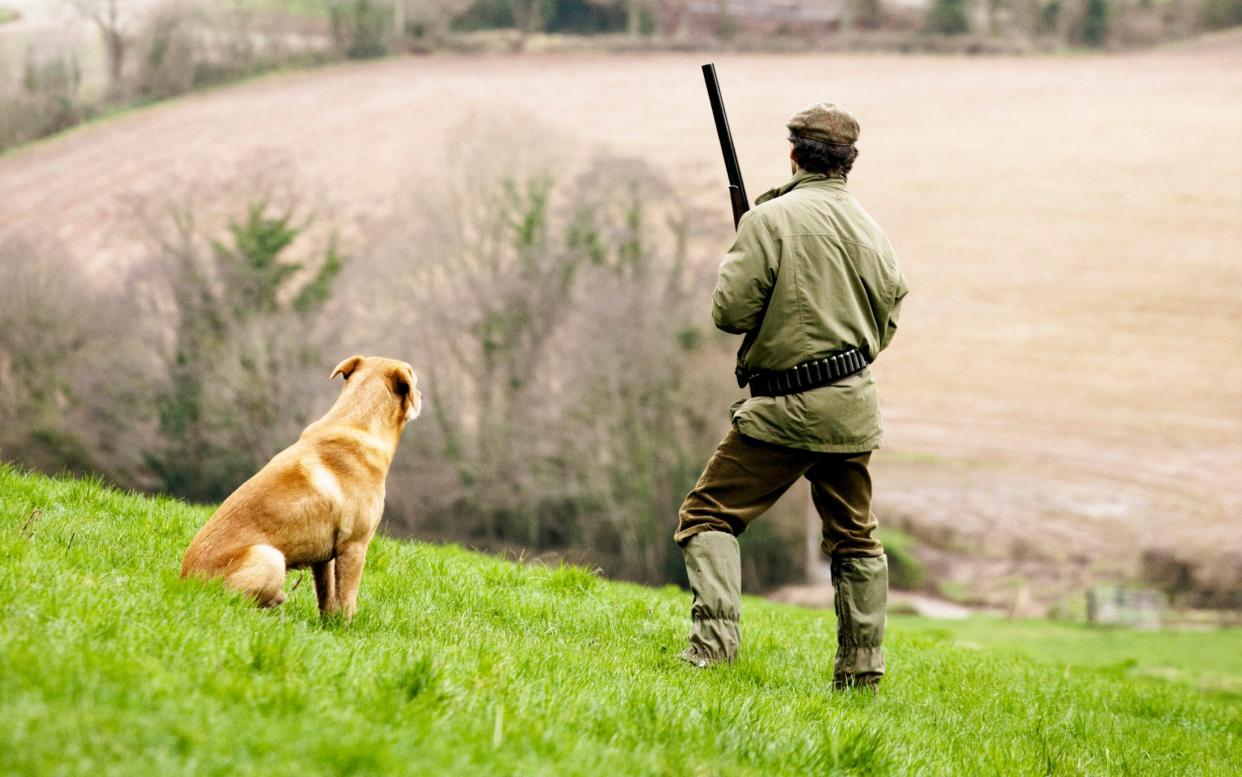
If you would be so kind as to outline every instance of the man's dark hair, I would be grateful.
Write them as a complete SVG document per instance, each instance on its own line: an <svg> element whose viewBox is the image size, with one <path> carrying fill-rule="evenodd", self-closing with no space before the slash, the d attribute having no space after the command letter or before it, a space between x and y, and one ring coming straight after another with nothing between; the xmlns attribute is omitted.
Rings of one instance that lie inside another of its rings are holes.
<svg viewBox="0 0 1242 777"><path fill-rule="evenodd" d="M788 139L793 143L793 157L798 166L809 172L833 176L847 177L858 154L857 146L851 145L827 143L791 134Z"/></svg>

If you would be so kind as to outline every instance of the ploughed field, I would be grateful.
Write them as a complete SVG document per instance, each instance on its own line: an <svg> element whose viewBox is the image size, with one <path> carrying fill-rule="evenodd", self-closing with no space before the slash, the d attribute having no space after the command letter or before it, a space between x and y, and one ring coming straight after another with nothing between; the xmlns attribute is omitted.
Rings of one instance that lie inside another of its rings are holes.
<svg viewBox="0 0 1242 777"><path fill-rule="evenodd" d="M973 620L943 624L907 617L891 617L886 647L890 673L878 698L829 691L835 626L830 612L745 600L742 654L736 664L702 672L676 660L687 630L689 594L672 587L659 590L605 581L578 567L519 564L454 548L378 538L371 548L354 622L319 622L311 581L292 573L285 606L264 612L215 585L177 580L180 556L211 508L121 494L93 482L26 476L0 465L0 746L5 774L315 774L506 775L1111 774L1212 775L1233 773L1242 757L1242 631L1126 633L1034 621Z"/></svg>
<svg viewBox="0 0 1242 777"><path fill-rule="evenodd" d="M960 571L962 586L1050 569L1065 590L1109 567L1127 571L1145 546L1175 547L1191 555L1242 545L1242 304L1242 47L1234 36L1202 45L1113 57L945 58L866 55L601 55L408 58L271 77L109 119L0 158L0 237L20 230L55 234L102 280L142 255L132 202L180 188L197 188L200 206L225 212L244 170L271 165L296 171L297 183L358 237L396 202L407 208L444 168L445 151L470 121L547 125L549 142L580 150L600 145L650 160L675 179L686 197L711 210L722 250L728 233L724 177L698 66L716 60L751 198L787 175L783 122L791 112L814 99L837 99L859 115L863 131L852 189L890 233L912 287L897 342L877 365L889 438L875 470L882 519L911 518L977 559ZM703 255L702 272L713 273L716 257ZM722 362L720 382L733 380Z"/></svg>

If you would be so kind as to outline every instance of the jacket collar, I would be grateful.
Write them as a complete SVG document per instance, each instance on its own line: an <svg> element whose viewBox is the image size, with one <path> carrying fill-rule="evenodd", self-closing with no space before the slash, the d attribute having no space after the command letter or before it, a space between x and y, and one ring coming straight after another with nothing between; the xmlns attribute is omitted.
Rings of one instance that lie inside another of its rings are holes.
<svg viewBox="0 0 1242 777"><path fill-rule="evenodd" d="M754 204L758 205L785 194L795 189L810 186L830 188L841 190L845 189L845 179L840 177L830 177L820 173L815 173L800 169L787 182L762 194L756 200Z"/></svg>

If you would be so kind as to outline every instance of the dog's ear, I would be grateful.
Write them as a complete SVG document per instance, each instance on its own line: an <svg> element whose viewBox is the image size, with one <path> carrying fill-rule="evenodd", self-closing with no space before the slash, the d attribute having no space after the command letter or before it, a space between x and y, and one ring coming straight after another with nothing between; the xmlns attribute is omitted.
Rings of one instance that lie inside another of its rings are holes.
<svg viewBox="0 0 1242 777"><path fill-rule="evenodd" d="M410 396L412 387L412 374L404 369L395 369L390 375L393 392L404 400Z"/></svg>
<svg viewBox="0 0 1242 777"><path fill-rule="evenodd" d="M417 375L410 366L404 364L391 370L388 374L389 385L400 403L402 422L412 421L419 415L420 401L417 388L418 382Z"/></svg>
<svg viewBox="0 0 1242 777"><path fill-rule="evenodd" d="M347 382L351 375L359 366L365 357L359 355L355 355L348 358L341 362L330 375L330 379L334 379L338 375L342 375Z"/></svg>

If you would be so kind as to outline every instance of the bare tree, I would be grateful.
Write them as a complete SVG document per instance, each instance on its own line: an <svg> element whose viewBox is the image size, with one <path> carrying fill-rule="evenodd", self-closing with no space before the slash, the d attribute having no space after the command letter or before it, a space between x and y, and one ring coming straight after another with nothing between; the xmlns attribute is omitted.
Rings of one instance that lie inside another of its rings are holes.
<svg viewBox="0 0 1242 777"><path fill-rule="evenodd" d="M434 470L435 493L423 498L394 487L394 502L418 506L426 518L417 524L419 532L490 548L573 549L614 574L653 582L669 580L670 545L663 528L695 478L723 425L722 416L699 401L713 390L702 381L726 371L727 349L712 348L699 308L713 276L690 270L691 235L703 233L674 189L659 173L641 162L605 155L584 164L579 154L538 127L500 127L480 136L476 128L497 122L475 120L456 132L445 181L420 196L418 217L395 213L394 222L410 224L408 235L383 241L387 253L369 257L344 282L367 284L344 295L369 300L367 314L390 339L384 348L408 356L420 370L429 408L416 436L426 448L415 483ZM445 485L444 462L454 469L456 483Z"/></svg>
<svg viewBox="0 0 1242 777"><path fill-rule="evenodd" d="M524 40L527 35L543 32L548 21L549 0L511 0L511 7L516 27Z"/></svg>
<svg viewBox="0 0 1242 777"><path fill-rule="evenodd" d="M140 371L127 344L123 343L128 304L84 279L76 260L58 241L16 235L0 240L0 450L4 457L44 471L99 471L118 479L135 458L112 444L118 426L109 423L113 410L124 416L128 410L120 376Z"/></svg>
<svg viewBox="0 0 1242 777"><path fill-rule="evenodd" d="M290 442L311 419L313 406L327 385L323 370L340 355L322 351L333 343L332 330L322 313L343 262L332 243L313 264L291 260L287 254L309 223L294 200L275 205L269 195L262 195L230 222L227 238L214 238L195 222L193 209L186 203L175 204L160 222L149 224L153 247L149 301L164 337L154 345L160 373L152 400L159 418L153 441L147 444L146 463L161 489L196 501L221 499L279 449Z"/></svg>
<svg viewBox="0 0 1242 777"><path fill-rule="evenodd" d="M688 40L690 33L690 13L691 5L690 0L660 0L661 16L666 19L668 27L666 33L671 35L674 39L681 41Z"/></svg>
<svg viewBox="0 0 1242 777"><path fill-rule="evenodd" d="M855 21L858 27L866 29L879 29L883 23L883 11L880 0L855 0L857 6Z"/></svg>
<svg viewBox="0 0 1242 777"><path fill-rule="evenodd" d="M107 58L110 89L114 95L122 91L124 68L127 51L132 38L135 21L135 11L126 0L69 0L78 12L95 24L103 40Z"/></svg>
<svg viewBox="0 0 1242 777"><path fill-rule="evenodd" d="M716 28L715 32L718 37L724 39L731 39L737 34L737 22L733 15L730 0L716 0Z"/></svg>
<svg viewBox="0 0 1242 777"><path fill-rule="evenodd" d="M985 17L985 25L989 36L996 37L1000 36L1001 32L1000 25L1000 17L1004 9L1004 0L983 0L984 13Z"/></svg>

